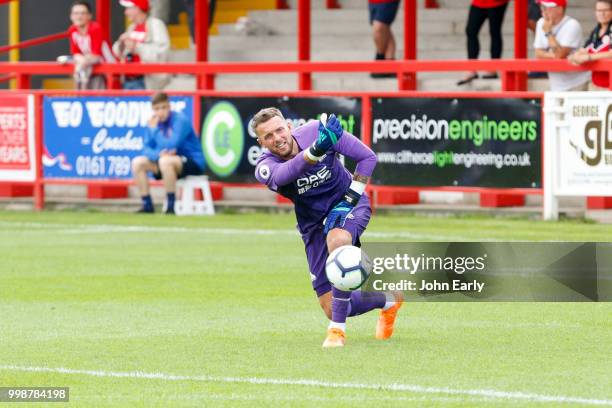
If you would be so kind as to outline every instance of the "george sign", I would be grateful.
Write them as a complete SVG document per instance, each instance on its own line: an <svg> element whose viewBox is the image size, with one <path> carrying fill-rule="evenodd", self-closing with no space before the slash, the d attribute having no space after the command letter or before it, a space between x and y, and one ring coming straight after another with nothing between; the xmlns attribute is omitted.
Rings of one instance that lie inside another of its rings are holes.
<svg viewBox="0 0 612 408"><path fill-rule="evenodd" d="M309 120L318 118L321 113L335 113L342 123L345 130L360 138L361 133L361 100L357 98L335 97L302 97L298 98L282 97L252 97L214 98L202 97L202 124L201 131L203 148L207 165L206 173L213 179L229 182L252 183L257 181L254 176L255 164L262 151L250 126L253 116L261 109L274 106L280 109L283 114L292 124L294 128L304 124Z"/></svg>
<svg viewBox="0 0 612 408"><path fill-rule="evenodd" d="M152 113L150 98L145 96L123 96L121 97L45 97L43 103L43 113L44 123L43 132L44 142L43 155L44 177L49 178L109 179L131 179L131 160L141 154L147 123ZM189 117L193 118L193 98L185 96L171 96L171 110L183 113Z"/></svg>
<svg viewBox="0 0 612 408"><path fill-rule="evenodd" d="M567 95L564 106L566 113L562 123L556 123L560 131L557 136L558 156L555 161L558 176L557 189L558 194L567 195L612 195L612 129L612 96L604 94L595 96L583 93L579 95Z"/></svg>
<svg viewBox="0 0 612 408"><path fill-rule="evenodd" d="M541 188L541 101L537 99L511 98L379 98L372 101L372 148L376 154L378 163L373 178L374 184L406 186L451 186L505 188Z"/></svg>
<svg viewBox="0 0 612 408"><path fill-rule="evenodd" d="M612 196L612 112L612 95L608 92L546 92L545 97L545 161L544 218L553 219L558 218L558 207L557 196Z"/></svg>
<svg viewBox="0 0 612 408"><path fill-rule="evenodd" d="M35 141L34 133L35 129L34 116L34 95L6 94L0 98L0 181L34 181L36 176Z"/></svg>

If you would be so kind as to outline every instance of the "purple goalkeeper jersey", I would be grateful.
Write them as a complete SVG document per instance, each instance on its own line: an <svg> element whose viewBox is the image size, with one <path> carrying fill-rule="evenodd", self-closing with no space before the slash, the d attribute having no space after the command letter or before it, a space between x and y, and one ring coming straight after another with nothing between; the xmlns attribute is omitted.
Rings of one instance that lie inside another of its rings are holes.
<svg viewBox="0 0 612 408"><path fill-rule="evenodd" d="M258 159L255 171L256 178L270 189L289 199L294 203L299 232L306 235L315 225L320 225L334 205L342 199L352 181L352 176L338 158L338 153L347 156L357 162L355 173L370 177L376 164L376 157L372 150L350 133L344 132L338 143L331 148L324 159L315 164L310 164L304 159L302 151L309 148L318 137L318 121L313 120L293 130L292 135L299 148L300 153L295 157L289 160L284 160L266 150Z"/></svg>

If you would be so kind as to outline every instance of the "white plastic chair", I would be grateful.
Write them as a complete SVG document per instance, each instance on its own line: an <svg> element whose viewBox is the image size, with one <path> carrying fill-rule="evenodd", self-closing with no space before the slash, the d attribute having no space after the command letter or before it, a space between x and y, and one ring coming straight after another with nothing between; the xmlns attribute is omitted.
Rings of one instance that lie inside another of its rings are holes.
<svg viewBox="0 0 612 408"><path fill-rule="evenodd" d="M189 176L177 181L177 199L175 203L175 211L177 215L214 215L215 213L210 185L207 176ZM196 200L196 193L197 189L201 191L202 200Z"/></svg>

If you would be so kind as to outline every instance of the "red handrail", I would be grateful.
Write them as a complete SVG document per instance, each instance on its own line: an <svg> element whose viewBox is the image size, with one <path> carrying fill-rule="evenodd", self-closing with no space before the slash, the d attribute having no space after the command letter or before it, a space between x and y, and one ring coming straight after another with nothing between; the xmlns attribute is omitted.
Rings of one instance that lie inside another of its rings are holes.
<svg viewBox="0 0 612 408"><path fill-rule="evenodd" d="M6 82L16 78L18 76L15 74L7 74L9 75L4 75L0 76L0 83Z"/></svg>
<svg viewBox="0 0 612 408"><path fill-rule="evenodd" d="M475 60L425 60L347 61L334 62L326 61L244 62L159 63L103 64L95 66L95 72L102 74L147 74L162 73L200 75L209 74L279 73L348 72L456 72L475 70L480 71L518 72L541 71L566 72L593 71L612 71L612 60L600 60L579 66L575 66L562 59L552 60L517 59ZM72 67L51 62L24 62L14 63L0 62L0 73L11 73L36 75L72 73Z"/></svg>
<svg viewBox="0 0 612 408"><path fill-rule="evenodd" d="M612 73L612 60L600 60L580 66L571 65L565 60L543 60L517 59L513 60L438 60L380 61L327 62L311 61L289 62L219 62L128 64L100 64L93 69L96 74L152 74L156 73L189 74L200 78L217 74L274 73L295 73L300 74L318 72L336 73L341 72L398 72L398 90L408 90L404 85L403 77L407 74L423 72L497 71L501 73L502 87L503 91L516 91L523 90L519 84L518 77L525 72L536 71L568 72L597 71ZM51 62L23 62L19 63L0 63L0 73L16 73L22 80L20 89L28 89L29 77L33 75L71 74L73 69L72 65L62 65Z"/></svg>
<svg viewBox="0 0 612 408"><path fill-rule="evenodd" d="M63 39L68 37L70 33L66 32L62 32L48 35L39 37L32 39L23 41L17 44L9 45L0 47L0 54L8 52L14 49L21 49L38 45Z"/></svg>

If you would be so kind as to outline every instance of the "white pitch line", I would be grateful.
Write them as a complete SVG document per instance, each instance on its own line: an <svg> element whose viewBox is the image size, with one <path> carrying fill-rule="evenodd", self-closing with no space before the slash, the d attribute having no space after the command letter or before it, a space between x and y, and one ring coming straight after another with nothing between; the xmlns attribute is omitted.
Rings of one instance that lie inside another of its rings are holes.
<svg viewBox="0 0 612 408"><path fill-rule="evenodd" d="M299 236L298 230L289 229L257 229L235 228L200 228L152 226L132 225L92 224L70 224L26 222L22 223L18 222L0 221L0 226L5 226L38 229L43 230L50 230L55 233L70 234L86 234L120 232L121 233L157 232L164 233L181 233L185 232L209 234L230 235L241 235L245 234L264 235L284 235ZM454 241L459 242L472 241L473 237L454 235L424 234L417 234L409 232L383 232L366 230L364 234L367 237L378 238L399 238L419 240ZM487 238L479 241L495 241Z"/></svg>
<svg viewBox="0 0 612 408"><path fill-rule="evenodd" d="M149 373L141 371L123 372L73 369L60 367L41 367L10 365L0 365L0 370L9 371L40 372L100 377L150 379L154 380L235 383L263 385L277 385L300 386L339 389L352 389L385 391L408 392L424 394L445 394L458 396L481 397L504 400L525 401L543 403L556 403L581 404L603 406L612 406L612 400L565 396L536 394L523 392L501 391L489 389L455 389L444 387L428 387L419 385L394 383L390 384L376 384L327 382L318 380L300 379L284 379L249 377L220 377L204 375L199 376L179 375L163 373Z"/></svg>

